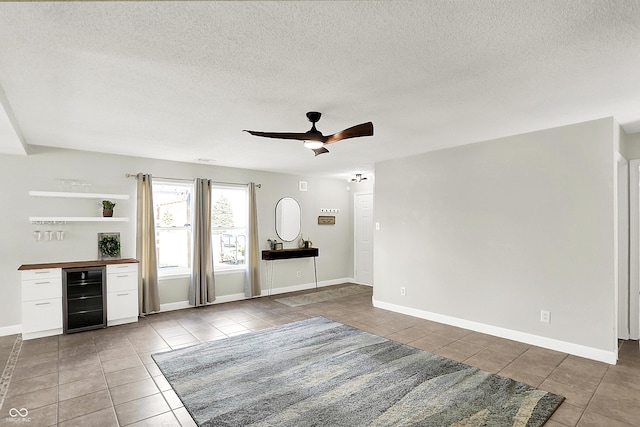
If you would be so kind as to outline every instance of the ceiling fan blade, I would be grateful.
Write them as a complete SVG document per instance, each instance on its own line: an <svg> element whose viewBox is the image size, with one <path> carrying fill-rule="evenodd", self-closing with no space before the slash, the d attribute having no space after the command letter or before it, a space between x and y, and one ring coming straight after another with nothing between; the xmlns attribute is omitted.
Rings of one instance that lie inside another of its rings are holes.
<svg viewBox="0 0 640 427"><path fill-rule="evenodd" d="M349 128L326 137L325 144L329 144L335 142L345 139L358 137L369 136L373 136L373 125L371 121L366 123L360 124Z"/></svg>
<svg viewBox="0 0 640 427"><path fill-rule="evenodd" d="M286 139L305 140L307 133L288 133L266 132L244 130L252 135L262 137L281 139Z"/></svg>
<svg viewBox="0 0 640 427"><path fill-rule="evenodd" d="M322 154L330 152L324 147L319 147L321 148L313 149L311 150L314 151L316 157L317 156L321 154Z"/></svg>
<svg viewBox="0 0 640 427"><path fill-rule="evenodd" d="M324 143L327 138L322 135L319 131L314 131L313 129L304 133L288 133L270 132L266 132L243 130L255 136L271 138L282 139L306 140L319 141Z"/></svg>

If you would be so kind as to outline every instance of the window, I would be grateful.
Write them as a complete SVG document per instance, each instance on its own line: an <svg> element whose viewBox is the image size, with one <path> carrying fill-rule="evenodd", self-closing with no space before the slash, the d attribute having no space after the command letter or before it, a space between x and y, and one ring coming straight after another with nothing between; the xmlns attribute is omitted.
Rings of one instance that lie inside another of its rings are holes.
<svg viewBox="0 0 640 427"><path fill-rule="evenodd" d="M214 263L214 271L219 271L244 269L247 246L248 203L246 186L213 186L212 191L212 213L211 217L212 233L212 244Z"/></svg>
<svg viewBox="0 0 640 427"><path fill-rule="evenodd" d="M191 274L192 229L191 225L192 211L192 200L193 184L185 183L153 179L153 198L155 217L156 239L158 266L158 276Z"/></svg>

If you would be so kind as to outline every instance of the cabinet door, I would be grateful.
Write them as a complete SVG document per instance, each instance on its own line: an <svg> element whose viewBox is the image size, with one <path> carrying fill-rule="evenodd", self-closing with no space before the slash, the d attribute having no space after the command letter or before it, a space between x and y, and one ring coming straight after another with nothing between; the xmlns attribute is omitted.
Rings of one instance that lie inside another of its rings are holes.
<svg viewBox="0 0 640 427"><path fill-rule="evenodd" d="M113 274L126 272L137 273L138 268L138 264L134 263L127 263L123 264L109 264L106 266L107 270L106 269L107 274Z"/></svg>
<svg viewBox="0 0 640 427"><path fill-rule="evenodd" d="M107 297L107 321L109 322L120 319L138 317L138 299L137 290L124 290L126 291L112 292L108 292Z"/></svg>
<svg viewBox="0 0 640 427"><path fill-rule="evenodd" d="M54 298L62 298L62 281L58 278L44 278L37 280L22 280L22 302L40 300L46 300Z"/></svg>
<svg viewBox="0 0 640 427"><path fill-rule="evenodd" d="M28 333L62 328L63 324L62 311L62 298L52 298L54 299L22 302L22 333Z"/></svg>
<svg viewBox="0 0 640 427"><path fill-rule="evenodd" d="M120 273L116 274L107 274L107 292L111 292L130 291L137 290L138 286L138 278L137 273Z"/></svg>

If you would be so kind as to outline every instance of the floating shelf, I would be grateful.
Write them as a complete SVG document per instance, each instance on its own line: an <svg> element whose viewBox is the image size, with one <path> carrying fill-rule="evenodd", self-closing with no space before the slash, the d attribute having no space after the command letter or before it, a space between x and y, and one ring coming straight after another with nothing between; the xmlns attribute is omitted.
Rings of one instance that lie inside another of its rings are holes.
<svg viewBox="0 0 640 427"><path fill-rule="evenodd" d="M117 194L95 193L87 193L65 192L41 191L29 191L29 196L42 197L72 198L100 199L128 200L130 196L127 194Z"/></svg>
<svg viewBox="0 0 640 427"><path fill-rule="evenodd" d="M29 222L128 222L130 218L126 217L29 217Z"/></svg>

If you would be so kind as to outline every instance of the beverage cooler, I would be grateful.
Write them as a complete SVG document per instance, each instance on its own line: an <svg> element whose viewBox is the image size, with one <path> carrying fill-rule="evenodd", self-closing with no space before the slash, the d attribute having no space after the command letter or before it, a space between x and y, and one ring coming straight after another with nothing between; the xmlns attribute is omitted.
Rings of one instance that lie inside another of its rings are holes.
<svg viewBox="0 0 640 427"><path fill-rule="evenodd" d="M63 283L63 326L65 334L103 328L106 328L106 296L105 292L106 276L105 266L100 267L80 268L68 268L62 269Z"/></svg>

